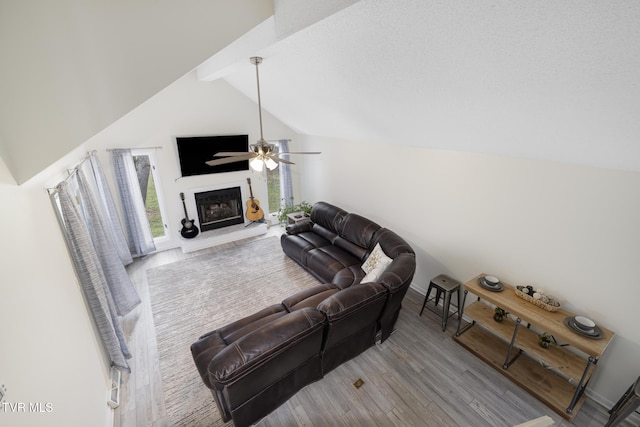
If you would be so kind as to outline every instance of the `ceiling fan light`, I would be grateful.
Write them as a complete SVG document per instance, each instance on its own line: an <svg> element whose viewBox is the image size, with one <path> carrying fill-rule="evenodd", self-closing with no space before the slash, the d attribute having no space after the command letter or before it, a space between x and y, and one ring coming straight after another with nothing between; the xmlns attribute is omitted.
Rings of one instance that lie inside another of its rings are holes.
<svg viewBox="0 0 640 427"><path fill-rule="evenodd" d="M250 166L257 172L262 172L264 164L264 162L262 158L261 157L263 156L259 156L257 157L256 157L250 161Z"/></svg>
<svg viewBox="0 0 640 427"><path fill-rule="evenodd" d="M268 169L270 170L274 170L279 165L274 160L269 157L265 160L265 163Z"/></svg>

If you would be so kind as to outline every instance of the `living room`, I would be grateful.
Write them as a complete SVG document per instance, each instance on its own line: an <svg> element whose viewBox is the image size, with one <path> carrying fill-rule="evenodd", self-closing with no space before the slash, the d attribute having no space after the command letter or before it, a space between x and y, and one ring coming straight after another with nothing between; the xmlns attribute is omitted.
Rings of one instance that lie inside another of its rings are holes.
<svg viewBox="0 0 640 427"><path fill-rule="evenodd" d="M637 123L628 119L637 109L637 80L609 79L609 86L584 87L584 96L570 98L561 111L549 111L551 101L536 97L521 114L506 115L517 99L532 95L541 88L509 86L514 93L504 98L506 104L481 105L478 96L487 96L490 88L474 94L469 86L445 93L437 99L443 109L404 110L397 104L391 105L404 122L418 123L396 130L398 141L377 139L376 134L385 134L396 122L380 123L366 135L344 128L345 135L315 136L321 132L299 132L267 111L263 120L267 139L291 139L291 151L322 151L321 155L296 157L292 168L296 201L328 201L383 224L407 239L418 254L413 287L425 292L431 278L444 272L464 282L482 272L493 273L508 282L536 284L558 297L567 308L589 316L617 333L589 385L588 394L610 407L639 374L640 336L629 318L640 296L637 285L640 199L634 194L640 190L640 177L636 163ZM61 424L104 425L109 409L104 406L108 368L84 303L60 231L44 189L56 184L89 150L97 150L106 170L110 170L109 148L163 147L156 151L172 231L175 236L183 214L178 193L216 181L237 180L218 176L180 178L174 136L247 133L253 143L259 136L253 71L247 57L241 64L247 67L228 80L246 80L246 94L227 81L202 82L193 71L176 81L118 121L43 166L29 179L18 186L9 165L13 160L3 147L2 185L0 191L3 202L3 279L0 318L6 327L0 383L6 385L7 402L53 402L52 414L17 414L26 425L51 424L49 415ZM624 46L625 62L617 55L614 62L624 76L638 69L638 42ZM257 199L266 200L266 184L260 175L250 172L238 176L252 178ZM600 139L608 132L629 145L627 152ZM568 118L567 110L578 117L566 126L582 123L580 128L565 130L557 117ZM270 58L266 54L261 85L268 91ZM568 77L555 80L544 93L560 92ZM581 59L619 45L614 37L599 50L585 52ZM568 146L551 137L556 132L575 135ZM628 35L627 19L610 25ZM622 2L630 16L638 15L638 7ZM563 69L551 65L544 69L552 76ZM447 140L449 146L427 145L433 140ZM582 71L596 81L608 76ZM502 150L489 150L493 142L502 144ZM536 156L541 145L548 157ZM606 120L596 120L597 115L607 112ZM465 145L471 141L477 145L474 150ZM384 61L382 55L368 60ZM607 61L597 56L592 61Z"/></svg>

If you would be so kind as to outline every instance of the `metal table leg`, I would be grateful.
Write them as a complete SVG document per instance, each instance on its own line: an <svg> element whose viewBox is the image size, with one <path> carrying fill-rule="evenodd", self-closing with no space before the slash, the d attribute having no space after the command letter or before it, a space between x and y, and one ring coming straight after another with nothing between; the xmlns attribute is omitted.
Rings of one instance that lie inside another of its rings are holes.
<svg viewBox="0 0 640 427"><path fill-rule="evenodd" d="M597 364L597 359L591 356L589 356L587 365L579 382L577 386L570 404L566 411L569 414L571 414L577 402L584 392L586 385L585 379L588 373L591 366Z"/></svg>
<svg viewBox="0 0 640 427"><path fill-rule="evenodd" d="M458 308L458 325L457 330L455 334L455 336L459 336L471 327L476 324L475 320L461 328L463 317L463 313L467 295L469 293L468 292L465 288L462 303ZM479 296L478 298L478 302L480 300Z"/></svg>
<svg viewBox="0 0 640 427"><path fill-rule="evenodd" d="M516 361L523 351L521 349L511 360L511 353L513 349L517 333L522 321L520 318L516 318L516 325L512 337L503 366L504 369L508 369L509 366Z"/></svg>

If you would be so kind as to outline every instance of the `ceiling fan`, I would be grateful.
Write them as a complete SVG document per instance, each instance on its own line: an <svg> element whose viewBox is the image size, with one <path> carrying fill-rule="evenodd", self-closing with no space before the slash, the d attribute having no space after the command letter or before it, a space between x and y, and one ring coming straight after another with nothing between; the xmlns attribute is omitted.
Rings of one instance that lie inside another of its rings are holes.
<svg viewBox="0 0 640 427"><path fill-rule="evenodd" d="M260 138L256 144L250 144L250 152L219 152L214 154L214 157L221 157L222 158L207 161L206 164L210 166L214 166L241 161L250 160L251 167L260 173L266 165L269 170L275 169L279 163L296 164L288 160L281 158L280 155L287 154L320 154L320 152L278 152L275 145L267 142L263 136L262 113L258 65L263 62L261 57L250 57L251 63L255 65L256 69L257 90L260 128Z"/></svg>

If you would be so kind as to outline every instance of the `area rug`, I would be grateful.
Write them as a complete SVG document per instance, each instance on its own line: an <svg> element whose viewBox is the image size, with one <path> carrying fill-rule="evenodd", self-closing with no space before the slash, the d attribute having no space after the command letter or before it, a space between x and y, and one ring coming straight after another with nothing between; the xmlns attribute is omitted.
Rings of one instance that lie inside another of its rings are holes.
<svg viewBox="0 0 640 427"><path fill-rule="evenodd" d="M269 305L277 303L296 292L320 283L284 254L277 237L267 237L257 240L248 240L212 248L205 254L146 270L158 346L161 377L167 413L172 426L219 426L223 425L210 392L200 378L190 352L190 345L203 334L253 313Z"/></svg>

